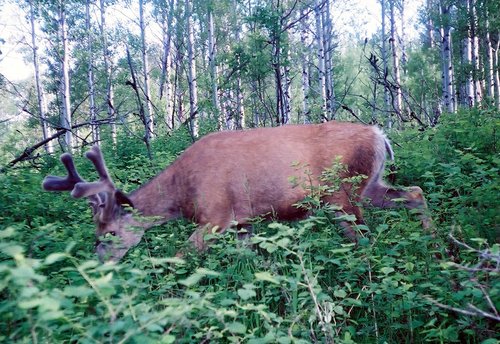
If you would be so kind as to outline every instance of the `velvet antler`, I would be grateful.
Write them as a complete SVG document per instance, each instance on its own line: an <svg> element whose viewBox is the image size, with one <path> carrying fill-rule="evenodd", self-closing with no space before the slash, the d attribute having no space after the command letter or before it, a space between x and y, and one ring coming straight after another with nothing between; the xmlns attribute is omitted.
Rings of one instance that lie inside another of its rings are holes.
<svg viewBox="0 0 500 344"><path fill-rule="evenodd" d="M68 173L67 177L49 176L45 178L42 185L45 190L50 191L71 191L71 196L75 198L87 197L95 215L99 212L99 216L98 220L102 222L107 222L112 219L116 202L115 195L116 189L107 171L103 156L98 146L93 146L85 155L94 165L99 176L99 181L95 182L87 182L79 176L72 158L70 154L66 153L60 156L61 161L64 165Z"/></svg>

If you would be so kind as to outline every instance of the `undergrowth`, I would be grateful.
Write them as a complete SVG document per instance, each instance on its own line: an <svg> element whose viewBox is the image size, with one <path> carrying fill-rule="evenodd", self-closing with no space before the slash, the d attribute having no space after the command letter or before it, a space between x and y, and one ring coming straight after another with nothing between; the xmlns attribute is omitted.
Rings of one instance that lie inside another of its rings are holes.
<svg viewBox="0 0 500 344"><path fill-rule="evenodd" d="M498 114L476 110L447 117L439 127L422 132L391 133L396 149L397 184L420 185L425 191L436 227L433 232L424 232L415 215L405 210L373 210L368 212L364 238L356 246L343 237L338 223L328 207L309 200L301 206L311 206L311 217L294 223L258 222L254 225L254 236L239 241L234 230L218 236L207 253L190 253L183 259L173 257L196 227L187 221L174 221L149 230L141 243L118 264L99 264L93 253L94 229L87 206L64 194L56 195L41 191L40 182L44 175L62 172L55 159L47 159L39 170L28 168L12 170L0 175L0 313L0 341L22 343L68 342L91 343L312 343L403 343L434 342L497 343L499 322L484 314L493 314L500 308L499 257L498 152L497 148ZM174 138L169 150L155 150L155 161L147 161L139 146L125 145L118 151L105 150L109 167L119 187L130 191L169 164L190 141L183 135ZM83 159L77 159L78 168L87 176L92 174Z"/></svg>

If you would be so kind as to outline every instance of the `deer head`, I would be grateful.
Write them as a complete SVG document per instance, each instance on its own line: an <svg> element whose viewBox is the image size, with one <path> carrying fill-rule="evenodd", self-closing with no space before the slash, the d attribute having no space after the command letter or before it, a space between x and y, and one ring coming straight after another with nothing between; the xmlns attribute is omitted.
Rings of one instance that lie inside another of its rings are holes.
<svg viewBox="0 0 500 344"><path fill-rule="evenodd" d="M101 152L98 146L94 146L86 153L86 157L93 163L100 178L97 182L87 182L78 174L71 155L67 153L63 154L60 158L68 173L67 177L47 176L44 180L42 186L46 191L70 191L73 198L87 198L93 214L93 219L97 226L95 249L101 262L105 260L117 261L121 259L129 249L139 243L144 232L143 224L134 218L131 209L134 205L127 195L115 187L109 175Z"/></svg>

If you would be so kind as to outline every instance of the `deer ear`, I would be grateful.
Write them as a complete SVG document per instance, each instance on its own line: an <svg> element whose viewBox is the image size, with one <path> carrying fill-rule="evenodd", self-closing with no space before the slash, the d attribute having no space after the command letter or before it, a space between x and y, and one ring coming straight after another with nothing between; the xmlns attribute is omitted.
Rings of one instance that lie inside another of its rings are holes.
<svg viewBox="0 0 500 344"><path fill-rule="evenodd" d="M129 206L133 208L134 208L134 204L126 194L120 190L115 190L114 196L115 196L116 203L122 206L128 205Z"/></svg>

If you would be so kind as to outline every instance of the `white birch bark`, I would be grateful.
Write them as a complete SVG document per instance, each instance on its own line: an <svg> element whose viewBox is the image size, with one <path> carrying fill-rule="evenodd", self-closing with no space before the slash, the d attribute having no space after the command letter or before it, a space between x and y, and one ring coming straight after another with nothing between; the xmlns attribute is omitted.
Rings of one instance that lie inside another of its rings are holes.
<svg viewBox="0 0 500 344"><path fill-rule="evenodd" d="M36 29L35 20L35 12L34 7L33 0L29 0L30 15L31 39L33 59L35 86L37 98L37 102L39 114L40 123L42 131L42 141L48 138L50 134L50 130L48 126L47 119L47 106L40 73L40 69L38 52L39 46L38 46ZM51 141L50 141L44 145L44 148L47 153L53 152L53 146Z"/></svg>
<svg viewBox="0 0 500 344"><path fill-rule="evenodd" d="M486 82L486 95L494 101L495 96L494 83L494 65L493 46L490 33L489 16L487 9L485 9L484 18L485 30L484 43L485 47L486 57L484 65Z"/></svg>
<svg viewBox="0 0 500 344"><path fill-rule="evenodd" d="M381 0L381 7L382 23L381 38L382 42L381 53L384 72L384 76L388 74L388 60L387 47L386 40L387 42L386 29L386 0ZM390 96L388 87L384 83L384 109L386 113L386 122L385 124L387 128L391 128L393 123L390 110Z"/></svg>
<svg viewBox="0 0 500 344"><path fill-rule="evenodd" d="M68 34L68 30L66 18L66 10L63 2L59 6L59 28L61 39L62 48L61 65L61 78L60 85L62 104L60 125L66 130L64 137L64 149L67 151L72 152L73 148L73 136L71 130L72 115L71 110L70 90L69 67L69 55Z"/></svg>
<svg viewBox="0 0 500 344"><path fill-rule="evenodd" d="M390 37L391 35L390 41L392 56L392 60L393 76L396 89L395 90L395 94L393 102L393 108L399 118L401 118L402 104L401 79L400 73L399 58L397 42L396 22L395 5L395 0L390 0Z"/></svg>
<svg viewBox="0 0 500 344"><path fill-rule="evenodd" d="M192 0L185 0L185 9L187 32L188 67L189 103L190 101L190 115L189 119L192 136L195 138L199 136L198 95L196 69L196 64L194 52L194 33L192 15Z"/></svg>
<svg viewBox="0 0 500 344"><path fill-rule="evenodd" d="M151 98L150 88L149 71L149 67L147 51L146 34L146 26L144 20L144 0L139 0L139 19L141 42L141 49L143 68L143 74L144 90L146 101L146 109L145 107L146 115L147 127L150 132L151 137L154 133L154 116Z"/></svg>
<svg viewBox="0 0 500 344"><path fill-rule="evenodd" d="M471 54L473 70L472 69L473 85L473 98L475 104L480 104L482 100L483 96L483 92L481 79L480 74L480 57L479 48L478 25L478 21L476 7L476 0L469 0L470 16L471 40Z"/></svg>
<svg viewBox="0 0 500 344"><path fill-rule="evenodd" d="M328 118L327 108L327 99L325 65L325 59L324 36L324 31L322 25L322 3L320 0L316 0L315 7L316 35L318 66L319 88L319 92L321 99L321 106L323 119Z"/></svg>
<svg viewBox="0 0 500 344"><path fill-rule="evenodd" d="M301 50L302 70L302 77L301 81L302 91L302 113L303 117L302 122L305 123L310 123L309 114L310 116L309 99L310 86L309 77L309 54L307 50L307 46L309 45L309 41L307 23L308 18L304 17L301 22L301 26L300 35L302 51ZM304 15L302 10L301 16Z"/></svg>
<svg viewBox="0 0 500 344"><path fill-rule="evenodd" d="M322 16L323 37L324 41L323 48L324 46L325 72L325 82L327 102L327 111L329 119L334 119L334 115L336 107L336 104L334 88L333 67L332 52L333 54L333 37L331 16L330 9L330 0L325 0L324 9Z"/></svg>
<svg viewBox="0 0 500 344"><path fill-rule="evenodd" d="M99 131L99 127L96 122L97 118L97 113L95 103L95 90L94 83L93 62L94 58L93 53L93 37L91 21L90 10L91 0L86 0L86 17L87 43L88 65L87 78L89 93L89 116L91 124L92 140L94 144L99 144L100 138Z"/></svg>
<svg viewBox="0 0 500 344"><path fill-rule="evenodd" d="M108 46L107 32L106 19L106 7L105 0L100 0L100 4L99 8L100 12L100 23L99 28L102 41L103 56L103 60L105 72L106 86L106 101L107 115L109 120L111 120L111 133L113 145L116 147L117 143L117 136L116 113L114 107L114 92L112 80L113 79L112 72L112 65L110 53Z"/></svg>
<svg viewBox="0 0 500 344"><path fill-rule="evenodd" d="M471 30L469 25L469 21L466 22L467 27L464 31L465 36L462 41L462 63L466 66L466 70L465 83L460 89L463 95L461 100L464 106L473 107L475 98L474 95L474 91L472 71L469 67L472 66L472 49ZM470 0L463 0L463 6L468 16L471 12L470 5Z"/></svg>
<svg viewBox="0 0 500 344"><path fill-rule="evenodd" d="M246 127L245 118L245 112L243 98L244 100L244 91L242 85L242 80L240 68L237 69L236 76L236 117L235 121L236 125L236 129L242 129ZM234 24L233 22L235 40L239 45L241 41L241 28L237 20L237 16ZM239 12L238 9L238 0L233 0L233 7L235 15ZM241 62L239 55L237 58L237 63L239 66Z"/></svg>
<svg viewBox="0 0 500 344"><path fill-rule="evenodd" d="M440 7L440 14L442 17L444 23L440 29L442 38L441 47L442 69L442 97L443 107L450 113L454 113L456 109L454 91L454 73L452 63L451 38L450 15L450 7L444 4L442 0L441 0Z"/></svg>
<svg viewBox="0 0 500 344"><path fill-rule="evenodd" d="M173 22L174 4L174 0L170 0L169 3L168 9L163 9L162 22L163 46L162 69L158 94L159 99L165 99L166 114L166 118L165 122L168 127L172 127L168 120L172 115L173 108L172 89L172 85L170 80L172 59L172 48L171 50L172 42Z"/></svg>
<svg viewBox="0 0 500 344"><path fill-rule="evenodd" d="M494 48L493 59L493 71L494 69L493 78L493 87L494 91L495 103L498 109L500 110L500 66L499 61L500 39L500 33L498 33L496 39L496 43Z"/></svg>
<svg viewBox="0 0 500 344"><path fill-rule="evenodd" d="M208 10L208 53L209 65L211 81L211 91L212 105L219 124L219 128L221 131L224 127L225 117L221 110L218 93L218 70L216 58L216 48L215 31L214 22L213 11L210 7Z"/></svg>

